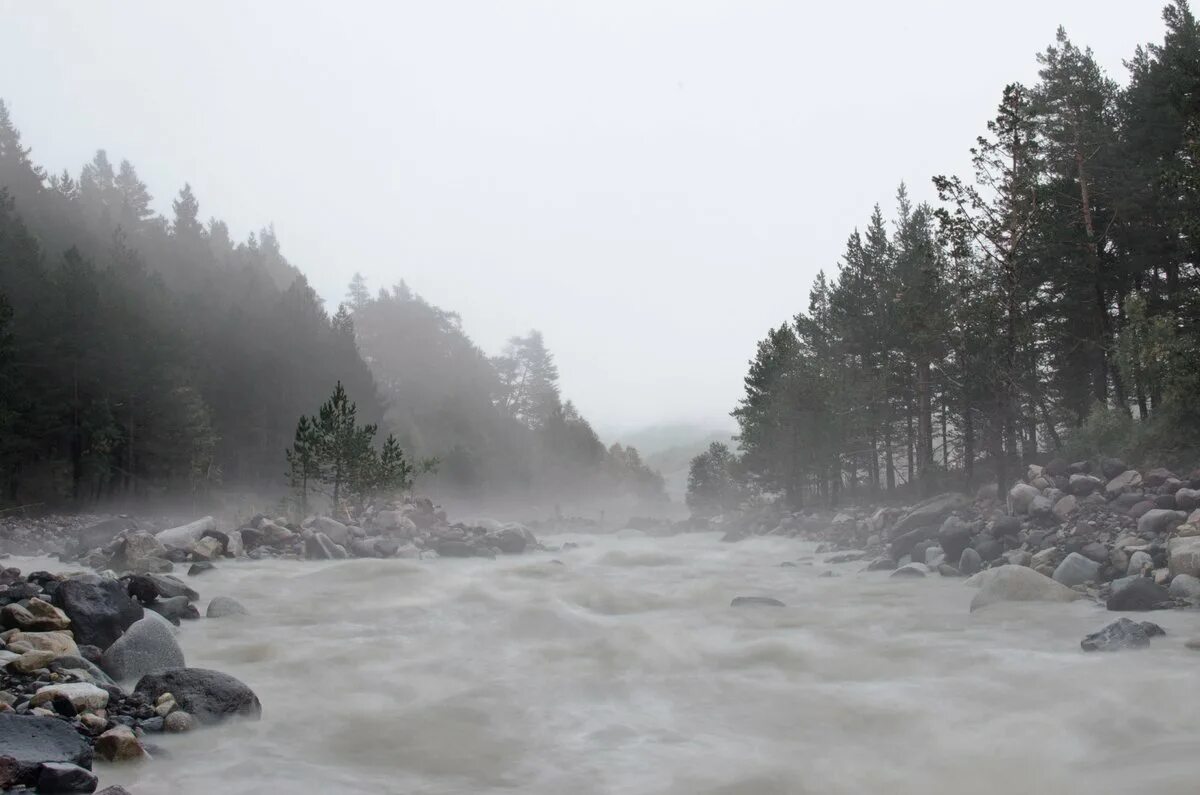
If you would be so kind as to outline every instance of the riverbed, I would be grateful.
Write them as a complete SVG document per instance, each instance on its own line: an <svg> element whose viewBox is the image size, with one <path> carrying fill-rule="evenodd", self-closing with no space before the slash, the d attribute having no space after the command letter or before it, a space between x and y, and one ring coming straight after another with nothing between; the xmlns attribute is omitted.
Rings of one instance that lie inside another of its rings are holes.
<svg viewBox="0 0 1200 795"><path fill-rule="evenodd" d="M249 609L251 617L188 622L180 635L190 665L227 671L252 686L263 703L263 719L182 735L153 737L172 757L132 767L98 766L102 784L124 783L135 795L237 793L648 793L764 795L810 793L1116 793L1148 791L1194 795L1200 775L1200 653L1184 648L1185 639L1200 636L1200 611L1161 611L1147 616L1168 630L1145 651L1084 654L1078 640L1117 617L1092 603L1003 605L970 614L971 589L955 578L893 579L855 563L824 565L811 544L774 537L723 545L711 533L664 538L577 535L544 538L549 545L577 542L579 548L490 560L236 561L189 581L203 596L232 595ZM775 596L787 607L730 608L738 595Z"/></svg>

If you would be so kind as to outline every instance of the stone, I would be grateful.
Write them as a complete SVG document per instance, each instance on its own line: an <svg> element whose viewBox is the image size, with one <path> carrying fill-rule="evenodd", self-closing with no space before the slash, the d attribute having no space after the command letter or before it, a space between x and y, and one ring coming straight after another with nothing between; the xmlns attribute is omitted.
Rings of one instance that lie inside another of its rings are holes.
<svg viewBox="0 0 1200 795"><path fill-rule="evenodd" d="M167 715L164 720L164 731L171 733L181 733L193 730L195 722L190 714L182 710L177 710Z"/></svg>
<svg viewBox="0 0 1200 795"><path fill-rule="evenodd" d="M971 603L970 610L974 611L997 603L1038 601L1053 602L1068 602L1082 598L1081 594L1027 567L1015 566L1003 566L988 571L987 576Z"/></svg>
<svg viewBox="0 0 1200 795"><path fill-rule="evenodd" d="M973 575L981 569L983 561L978 551L969 547L961 553L957 568L963 576Z"/></svg>
<svg viewBox="0 0 1200 795"><path fill-rule="evenodd" d="M239 530L234 530L227 533L226 555L234 558L243 557L245 554L245 545L242 534Z"/></svg>
<svg viewBox="0 0 1200 795"><path fill-rule="evenodd" d="M155 536L144 532L140 532L126 536L122 552L124 563L124 568L137 573L170 571L174 566L167 558L167 550L163 543Z"/></svg>
<svg viewBox="0 0 1200 795"><path fill-rule="evenodd" d="M1004 553L1003 557L1007 561L1009 565L1027 566L1031 565L1032 559L1032 555L1026 550L1017 549Z"/></svg>
<svg viewBox="0 0 1200 795"><path fill-rule="evenodd" d="M1099 572L1100 564L1076 552L1072 552L1062 561L1054 571L1053 578L1056 582L1068 587L1084 584L1095 580Z"/></svg>
<svg viewBox="0 0 1200 795"><path fill-rule="evenodd" d="M98 666L82 656L59 656L49 666L52 671L59 672L65 671L79 679L102 686L110 686L116 683L102 670Z"/></svg>
<svg viewBox="0 0 1200 795"><path fill-rule="evenodd" d="M180 668L144 676L135 687L135 693L154 700L164 693L171 693L180 707L201 723L208 724L215 723L232 716L239 716L255 719L261 718L262 708L258 698L249 687L232 676L216 671L197 668Z"/></svg>
<svg viewBox="0 0 1200 795"><path fill-rule="evenodd" d="M528 544L527 535L529 531L522 526L507 525L497 532L488 535L488 542L498 548L505 554L520 554L525 551Z"/></svg>
<svg viewBox="0 0 1200 795"><path fill-rule="evenodd" d="M103 580L93 583L77 579L69 579L60 583L53 596L53 604L61 609L69 618L76 643L96 646L102 649L107 648L129 626L144 615L143 608L129 597L121 583L114 580Z"/></svg>
<svg viewBox="0 0 1200 795"><path fill-rule="evenodd" d="M1174 530L1176 526L1187 520L1187 514L1181 511L1158 509L1153 509L1144 513L1138 520L1138 533L1143 536L1161 534Z"/></svg>
<svg viewBox="0 0 1200 795"><path fill-rule="evenodd" d="M1170 510L1174 510L1177 508L1175 498L1173 494L1157 494L1153 500L1155 508Z"/></svg>
<svg viewBox="0 0 1200 795"><path fill-rule="evenodd" d="M187 574L190 577L198 576L205 573L216 570L216 568L212 563L205 561L194 563L189 567Z"/></svg>
<svg viewBox="0 0 1200 795"><path fill-rule="evenodd" d="M786 607L785 603L777 599L760 596L738 596L733 598L730 604L731 607L765 606L774 607Z"/></svg>
<svg viewBox="0 0 1200 795"><path fill-rule="evenodd" d="M1143 483L1141 474L1135 470L1126 470L1110 479L1105 488L1106 493L1111 498L1123 493L1129 492L1140 489Z"/></svg>
<svg viewBox="0 0 1200 795"><path fill-rule="evenodd" d="M52 652L57 656L64 655L79 656L79 650L70 631L38 632L27 632L17 631L8 636L7 643L11 645L17 643L25 644L31 650Z"/></svg>
<svg viewBox="0 0 1200 795"><path fill-rule="evenodd" d="M80 682L49 685L39 688L30 699L31 706L42 706L58 697L65 697L78 712L103 709L107 706L109 699L109 693L104 689L88 683Z"/></svg>
<svg viewBox="0 0 1200 795"><path fill-rule="evenodd" d="M1110 479L1114 478L1123 473L1130 471L1125 462L1121 459L1113 457L1105 457L1100 460L1100 470L1104 477Z"/></svg>
<svg viewBox="0 0 1200 795"><path fill-rule="evenodd" d="M893 529L893 535L898 536L915 529L931 527L938 528L951 512L970 506L971 500L967 495L955 493L945 493L926 500L913 507L899 519Z"/></svg>
<svg viewBox="0 0 1200 795"><path fill-rule="evenodd" d="M1147 502L1144 495L1140 492L1132 492L1119 495L1109 503L1112 508L1116 510L1128 513L1134 507L1142 503Z"/></svg>
<svg viewBox="0 0 1200 795"><path fill-rule="evenodd" d="M6 760L4 777L12 784L36 785L38 772L44 763L67 763L90 769L92 760L92 751L86 740L65 721L51 717L18 715L13 713L0 713L0 757Z"/></svg>
<svg viewBox="0 0 1200 795"><path fill-rule="evenodd" d="M1168 566L1171 576L1177 576L1185 574L1200 578L1200 536L1172 538L1168 543Z"/></svg>
<svg viewBox="0 0 1200 795"><path fill-rule="evenodd" d="M370 539L354 537L350 539L349 550L352 555L359 558L363 558L382 557L378 555L374 539Z"/></svg>
<svg viewBox="0 0 1200 795"><path fill-rule="evenodd" d="M946 557L943 549L939 546L930 546L925 550L924 561L925 565L931 570L936 570L940 565L946 561Z"/></svg>
<svg viewBox="0 0 1200 795"><path fill-rule="evenodd" d="M185 657L171 629L159 621L146 617L131 625L127 631L104 652L100 667L115 680L137 680L147 674L160 672L169 669L186 667Z"/></svg>
<svg viewBox="0 0 1200 795"><path fill-rule="evenodd" d="M333 541L323 532L314 532L305 538L305 552L307 558L318 560L332 560L338 558L337 550Z"/></svg>
<svg viewBox="0 0 1200 795"><path fill-rule="evenodd" d="M446 540L437 544L435 549L440 557L447 557L462 558L479 556L481 553L479 549L466 541Z"/></svg>
<svg viewBox="0 0 1200 795"><path fill-rule="evenodd" d="M223 596L215 596L209 603L206 610L206 618L218 618L241 615L248 615L246 608L239 602L231 597Z"/></svg>
<svg viewBox="0 0 1200 795"><path fill-rule="evenodd" d="M918 563L910 563L898 568L891 573L889 577L896 578L924 578L927 574L927 568L924 564Z"/></svg>
<svg viewBox="0 0 1200 795"><path fill-rule="evenodd" d="M981 560L989 562L997 560L1002 554L1004 550L1004 544L999 540L982 534L974 537L972 545L975 550L980 556Z"/></svg>
<svg viewBox="0 0 1200 795"><path fill-rule="evenodd" d="M145 749L134 733L132 729L121 723L99 735L95 742L94 749L97 757L109 762L119 762L136 761L146 758L147 754Z"/></svg>
<svg viewBox="0 0 1200 795"><path fill-rule="evenodd" d="M1043 495L1037 495L1032 501L1028 507L1028 513L1031 517L1044 521L1050 519L1054 516L1053 510L1055 503L1050 497Z"/></svg>
<svg viewBox="0 0 1200 795"><path fill-rule="evenodd" d="M216 522L210 515L196 521L180 526L164 530L156 534L158 541L164 545L187 549L191 548L193 544L201 538L206 531L216 529Z"/></svg>
<svg viewBox="0 0 1200 795"><path fill-rule="evenodd" d="M994 520L991 529L991 533L994 538L1010 537L1015 538L1020 534L1021 528L1021 522L1016 516L1001 516Z"/></svg>
<svg viewBox="0 0 1200 795"><path fill-rule="evenodd" d="M1066 495L1058 500L1054 505L1052 511L1053 515L1061 521L1065 521L1078 510L1078 498L1074 495Z"/></svg>
<svg viewBox="0 0 1200 795"><path fill-rule="evenodd" d="M1029 509L1035 498L1041 496L1040 490L1030 484L1022 483L1017 483L1010 490L1008 496L1010 508L1013 514L1019 515L1028 513Z"/></svg>
<svg viewBox="0 0 1200 795"><path fill-rule="evenodd" d="M1165 468L1160 467L1149 470L1144 477L1145 485L1150 488L1159 488L1171 480L1178 480L1177 475Z"/></svg>
<svg viewBox="0 0 1200 795"><path fill-rule="evenodd" d="M1180 574L1173 577L1169 586L1168 591L1171 596L1176 598L1193 599L1200 598L1200 578L1187 574Z"/></svg>
<svg viewBox="0 0 1200 795"><path fill-rule="evenodd" d="M1147 578L1139 577L1118 591L1112 593L1106 603L1107 609L1111 611L1143 611L1159 609L1170 607L1173 601L1167 590Z"/></svg>
<svg viewBox="0 0 1200 795"><path fill-rule="evenodd" d="M1126 618L1121 618L1096 632L1087 635L1081 642L1081 648L1085 651L1115 651L1127 649L1145 648L1149 646L1151 637L1166 634L1162 628L1151 622L1136 622Z"/></svg>
<svg viewBox="0 0 1200 795"><path fill-rule="evenodd" d="M148 576L155 586L160 597L169 598L184 596L189 601L195 601L199 599L199 594L182 580L173 575L153 574Z"/></svg>
<svg viewBox="0 0 1200 795"><path fill-rule="evenodd" d="M1187 511L1193 511L1200 507L1200 489L1181 488L1174 493L1175 507L1180 510Z"/></svg>
<svg viewBox="0 0 1200 795"><path fill-rule="evenodd" d="M157 613L167 619L173 624L178 625L180 620L193 620L201 618L197 608L189 602L186 596L181 595L164 599L160 599L148 606L148 610Z"/></svg>
<svg viewBox="0 0 1200 795"><path fill-rule="evenodd" d="M1092 542L1083 546L1079 551L1079 553L1091 560L1101 564L1108 561L1110 556L1109 550L1104 544L1097 542Z"/></svg>
<svg viewBox="0 0 1200 795"><path fill-rule="evenodd" d="M1103 484L1100 479L1090 475L1082 474L1072 474L1069 479L1067 489L1070 495L1080 497L1087 496L1099 490Z"/></svg>
<svg viewBox="0 0 1200 795"><path fill-rule="evenodd" d="M9 661L6 666L8 670L16 673L29 674L47 667L58 657L57 653L50 651L29 651L21 654L15 659Z"/></svg>
<svg viewBox="0 0 1200 795"><path fill-rule="evenodd" d="M57 795L64 795L68 793L93 793L98 785L98 778L87 769L70 763L62 763L48 762L41 765L37 780L37 792L42 793L51 793Z"/></svg>
<svg viewBox="0 0 1200 795"><path fill-rule="evenodd" d="M1133 552L1130 556L1126 569L1127 576L1142 576L1145 572L1154 568L1153 559L1150 554L1141 550Z"/></svg>
<svg viewBox="0 0 1200 795"><path fill-rule="evenodd" d="M939 543L948 561L958 561L962 553L970 543L971 527L955 516L948 516L942 523L937 536Z"/></svg>
<svg viewBox="0 0 1200 795"><path fill-rule="evenodd" d="M190 553L194 560L209 561L222 557L224 553L224 543L218 538L207 534L195 542L191 547Z"/></svg>
<svg viewBox="0 0 1200 795"><path fill-rule="evenodd" d="M881 557L874 560L868 564L866 571L891 571L897 568L896 561L888 557Z"/></svg>
<svg viewBox="0 0 1200 795"><path fill-rule="evenodd" d="M307 525L316 533L322 533L335 544L347 546L350 537L348 527L344 524L327 516L317 516Z"/></svg>

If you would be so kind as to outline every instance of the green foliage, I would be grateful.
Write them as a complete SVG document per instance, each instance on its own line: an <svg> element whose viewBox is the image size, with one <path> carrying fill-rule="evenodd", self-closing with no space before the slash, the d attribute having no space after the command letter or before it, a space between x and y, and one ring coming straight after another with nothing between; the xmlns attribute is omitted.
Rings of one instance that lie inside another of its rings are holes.
<svg viewBox="0 0 1200 795"><path fill-rule="evenodd" d="M713 442L706 451L693 458L689 470L686 500L688 506L697 516L713 516L738 507L742 501L744 494L738 475L736 459L727 446L719 442Z"/></svg>

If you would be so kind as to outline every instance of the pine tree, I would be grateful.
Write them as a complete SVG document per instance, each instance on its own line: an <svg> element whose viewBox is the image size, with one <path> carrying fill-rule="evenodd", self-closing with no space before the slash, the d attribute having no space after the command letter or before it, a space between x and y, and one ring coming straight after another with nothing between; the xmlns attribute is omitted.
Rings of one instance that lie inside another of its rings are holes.
<svg viewBox="0 0 1200 795"><path fill-rule="evenodd" d="M297 424L293 444L285 453L288 466L287 476L290 486L299 493L301 515L308 516L308 496L311 481L315 481L320 475L319 459L320 437L316 427L308 416L301 416Z"/></svg>

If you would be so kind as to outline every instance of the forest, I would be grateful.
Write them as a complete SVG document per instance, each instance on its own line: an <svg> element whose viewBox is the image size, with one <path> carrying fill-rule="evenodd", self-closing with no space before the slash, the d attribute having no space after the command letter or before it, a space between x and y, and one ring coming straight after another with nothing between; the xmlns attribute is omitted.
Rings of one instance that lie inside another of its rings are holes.
<svg viewBox="0 0 1200 795"><path fill-rule="evenodd" d="M272 226L234 242L226 222L204 215L190 185L181 187L167 218L153 211L151 194L128 159L114 163L103 149L77 173L49 174L34 162L5 103L0 99L0 506L73 505L187 498L199 503L233 493L286 494L298 419L314 415L336 386L356 408L356 418L391 438L382 454L422 463L415 473L432 492L482 500L501 496L540 500L613 496L644 504L665 500L662 479L642 462L637 449L605 445L561 391L552 354L537 331L513 339L499 356L488 357L467 337L457 315L429 304L402 283L372 294L356 275L343 302L331 314L299 269L287 260Z"/></svg>
<svg viewBox="0 0 1200 795"><path fill-rule="evenodd" d="M1200 463L1200 284L1200 29L1187 1L1177 0L1163 9L1164 39L1133 51L1123 85L1102 71L1090 50L1072 41L1064 29L1040 56L1037 83L1004 86L995 116L971 148L972 174L932 178L936 202L916 202L901 184L891 220L877 207L863 228L852 231L834 275L818 274L803 312L767 332L748 367L744 396L732 413L741 428L736 452L718 444L692 461L689 502L695 510L717 512L754 492L781 495L794 505L897 493L930 493L941 486L997 483L1002 495L1022 464L1053 456L1073 460L1105 455L1190 469Z"/></svg>

